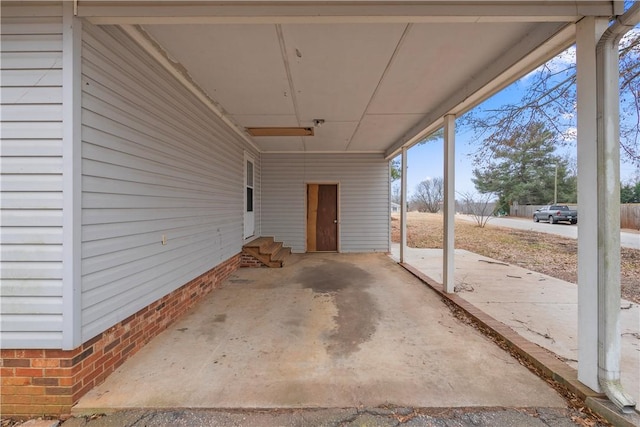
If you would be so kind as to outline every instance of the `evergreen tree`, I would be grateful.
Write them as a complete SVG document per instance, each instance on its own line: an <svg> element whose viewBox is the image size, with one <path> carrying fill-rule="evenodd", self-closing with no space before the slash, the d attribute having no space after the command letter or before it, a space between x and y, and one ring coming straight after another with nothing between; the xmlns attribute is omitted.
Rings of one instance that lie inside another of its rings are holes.
<svg viewBox="0 0 640 427"><path fill-rule="evenodd" d="M621 203L640 203L640 180L634 184L628 183L630 184L625 184L621 185L621 190L620 188L621 196Z"/></svg>
<svg viewBox="0 0 640 427"><path fill-rule="evenodd" d="M562 203L573 203L576 199L576 178L569 170L569 162L554 153L556 148L554 134L541 122L534 122L528 125L517 127L509 137L490 147L490 160L486 162L487 156L476 158L473 181L478 191L483 194L494 193L499 197L497 209L509 212L509 206L515 202L519 204L545 204L554 202L555 185L557 172L557 202Z"/></svg>

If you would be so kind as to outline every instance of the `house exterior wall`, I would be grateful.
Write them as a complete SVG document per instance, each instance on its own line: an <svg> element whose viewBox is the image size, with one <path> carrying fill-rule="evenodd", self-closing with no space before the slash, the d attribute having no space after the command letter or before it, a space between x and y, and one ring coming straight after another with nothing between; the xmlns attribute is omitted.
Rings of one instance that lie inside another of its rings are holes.
<svg viewBox="0 0 640 427"><path fill-rule="evenodd" d="M255 160L255 196L256 234L260 234L260 156L168 72L116 27L95 27L85 21L82 26L81 161L81 221L69 223L81 230L81 341L79 346L65 349L63 316L72 304L66 302L63 256L69 222L63 222L63 209L72 195L65 190L64 178L79 172L64 160L69 151L65 134L66 69L69 5L8 5L2 2L2 291L0 370L0 414L11 416L58 415L68 413L74 403L238 268L243 241L244 153L249 152ZM74 261L64 257L65 266Z"/></svg>
<svg viewBox="0 0 640 427"><path fill-rule="evenodd" d="M83 26L82 75L82 340L87 340L240 252L243 241L244 159L245 143L123 32L116 27L99 27L87 24ZM257 172L260 168L259 156L254 154ZM257 187L256 200L261 198Z"/></svg>
<svg viewBox="0 0 640 427"><path fill-rule="evenodd" d="M339 247L341 252L388 252L390 247L389 236L390 219L389 212L389 163L380 154L278 154L262 153L262 235L271 236L291 247L293 252L302 253L306 251L306 183L339 183Z"/></svg>
<svg viewBox="0 0 640 427"><path fill-rule="evenodd" d="M78 400L91 389L101 383L123 363L182 315L188 312L197 302L227 279L238 268L241 258L238 254L125 319L73 350L39 349L0 349L1 386L0 391L0 413L5 417L38 417L44 415L67 415Z"/></svg>
<svg viewBox="0 0 640 427"><path fill-rule="evenodd" d="M1 289L0 348L60 348L62 343L62 286L63 238L62 215L63 202L62 61L62 5L53 3L36 7L2 2L0 31L2 39L1 68L2 100L0 109L1 129L1 214L0 259Z"/></svg>

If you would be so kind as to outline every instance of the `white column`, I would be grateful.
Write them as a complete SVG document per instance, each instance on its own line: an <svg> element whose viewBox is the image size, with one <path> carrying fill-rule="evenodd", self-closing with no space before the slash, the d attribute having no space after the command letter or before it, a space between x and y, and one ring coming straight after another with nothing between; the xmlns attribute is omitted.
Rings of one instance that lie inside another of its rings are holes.
<svg viewBox="0 0 640 427"><path fill-rule="evenodd" d="M598 185L597 169L598 165L597 157L596 64L596 45L607 26L607 20L585 17L577 25L577 141L579 230L578 235L578 379L593 390L600 391L598 380L598 208L598 198L595 190Z"/></svg>
<svg viewBox="0 0 640 427"><path fill-rule="evenodd" d="M447 115L444 119L444 205L444 230L443 253L443 285L445 293L453 293L455 288L454 271L454 239L455 233L454 229L455 211L455 115Z"/></svg>
<svg viewBox="0 0 640 427"><path fill-rule="evenodd" d="M406 226L407 212L407 147L402 147L401 166L401 203L400 234L401 238L400 245L400 262L405 263L405 253L407 242Z"/></svg>

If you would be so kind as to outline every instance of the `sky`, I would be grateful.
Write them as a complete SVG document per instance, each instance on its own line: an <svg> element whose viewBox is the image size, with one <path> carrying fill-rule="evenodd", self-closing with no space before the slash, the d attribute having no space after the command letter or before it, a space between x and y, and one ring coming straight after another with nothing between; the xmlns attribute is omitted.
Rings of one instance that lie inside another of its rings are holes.
<svg viewBox="0 0 640 427"><path fill-rule="evenodd" d="M407 190L409 198L419 183L425 180L444 176L444 167L443 142L442 139L415 146L408 150ZM456 132L455 161L455 180L456 194L478 194L472 181L473 173L472 157L478 146L478 142L474 140L474 136L472 131L460 127L457 120ZM515 103L521 98L526 82L530 75L528 75L504 89L478 106L474 111L478 109L487 109L509 103ZM624 183L634 181L640 177L640 169L621 160L621 181ZM570 50L561 54L552 60L558 65L575 60L574 50ZM574 140L571 148L565 149L575 160L576 155L575 142L575 131L567 137L568 141ZM400 185L398 180L394 185Z"/></svg>
<svg viewBox="0 0 640 427"><path fill-rule="evenodd" d="M407 192L411 195L419 183L427 179L440 177L444 177L444 161L443 140L441 139L412 147L408 150L407 175ZM473 173L472 157L477 148L477 143L474 138L473 132L457 126L456 131L455 160L455 172L456 192L463 194L477 192L472 181ZM515 85L511 85L479 106L484 108L509 102L520 97L520 89Z"/></svg>

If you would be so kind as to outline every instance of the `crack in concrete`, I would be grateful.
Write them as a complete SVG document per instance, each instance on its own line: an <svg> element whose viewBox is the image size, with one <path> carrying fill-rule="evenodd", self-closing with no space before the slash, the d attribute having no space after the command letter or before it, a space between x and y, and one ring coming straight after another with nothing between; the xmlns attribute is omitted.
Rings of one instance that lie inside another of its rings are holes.
<svg viewBox="0 0 640 427"><path fill-rule="evenodd" d="M133 427L137 425L141 425L146 426L148 422L149 423L155 418L156 414L155 412L145 412L132 423L131 422L131 427ZM145 424L138 424L142 422L143 422L144 420Z"/></svg>

